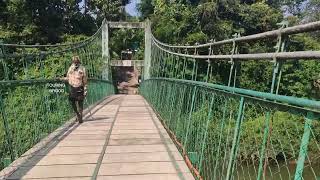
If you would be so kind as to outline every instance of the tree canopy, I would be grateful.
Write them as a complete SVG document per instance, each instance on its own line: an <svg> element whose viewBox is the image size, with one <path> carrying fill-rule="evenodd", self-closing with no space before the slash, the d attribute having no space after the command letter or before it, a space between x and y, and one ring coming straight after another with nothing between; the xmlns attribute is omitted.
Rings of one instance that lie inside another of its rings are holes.
<svg viewBox="0 0 320 180"><path fill-rule="evenodd" d="M124 7L130 0L91 0L93 1L84 0L65 1L59 0L11 0L9 1L0 1L0 38L7 42L14 43L37 44L35 43L46 44L51 44L63 42L63 36L68 35L80 35L80 34L88 36L92 35L100 25L103 19L116 21L124 18Z"/></svg>

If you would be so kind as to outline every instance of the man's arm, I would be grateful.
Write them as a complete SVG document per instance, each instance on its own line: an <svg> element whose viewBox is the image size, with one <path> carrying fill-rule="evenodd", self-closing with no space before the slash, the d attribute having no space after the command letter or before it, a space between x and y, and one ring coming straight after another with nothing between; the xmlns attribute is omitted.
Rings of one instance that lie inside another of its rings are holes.
<svg viewBox="0 0 320 180"><path fill-rule="evenodd" d="M85 97L87 94L88 82L87 73L85 68L83 68L83 74L84 72L83 79L84 93Z"/></svg>
<svg viewBox="0 0 320 180"><path fill-rule="evenodd" d="M63 77L59 79L63 81L68 81L71 70L71 67L69 67L66 77Z"/></svg>

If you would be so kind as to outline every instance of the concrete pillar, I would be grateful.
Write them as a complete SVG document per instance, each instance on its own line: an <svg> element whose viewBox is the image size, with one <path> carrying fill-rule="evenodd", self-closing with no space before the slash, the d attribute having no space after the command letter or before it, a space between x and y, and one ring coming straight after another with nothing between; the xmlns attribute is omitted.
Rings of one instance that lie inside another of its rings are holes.
<svg viewBox="0 0 320 180"><path fill-rule="evenodd" d="M109 30L108 23L105 19L102 24L102 59L105 60L105 64L103 72L102 78L106 80L112 80L110 79L109 78L110 64L109 45L108 47L109 41Z"/></svg>
<svg viewBox="0 0 320 180"><path fill-rule="evenodd" d="M150 20L146 20L145 25L145 44L144 61L144 67L143 76L144 80L149 79L150 77L151 58L151 51L152 39L151 24Z"/></svg>

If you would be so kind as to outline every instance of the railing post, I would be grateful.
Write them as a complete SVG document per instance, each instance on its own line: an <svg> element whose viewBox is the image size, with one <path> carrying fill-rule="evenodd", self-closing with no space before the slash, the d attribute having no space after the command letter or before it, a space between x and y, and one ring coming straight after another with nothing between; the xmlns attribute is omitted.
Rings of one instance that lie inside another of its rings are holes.
<svg viewBox="0 0 320 180"><path fill-rule="evenodd" d="M161 53L159 53L159 58L162 63L161 69L161 73L160 73L159 77L165 77L166 65L165 59L164 56L164 51L161 51Z"/></svg>
<svg viewBox="0 0 320 180"><path fill-rule="evenodd" d="M266 176L266 169L268 164L268 160L267 153L270 142L270 138L272 133L272 126L271 115L272 117L271 112L266 112L264 135L263 143L261 149L261 154L260 158L258 174L258 178L256 179L260 180L262 175L262 163L264 164L263 171L264 176ZM273 75L272 79L272 83L270 91L273 95L276 82L277 81L276 93L277 95L278 93L282 71L281 72L282 63L276 60L278 59L274 58ZM281 34L281 32L278 37L278 41L276 47L276 53L285 51L286 39L284 41ZM288 26L288 22L283 22L282 21L280 30ZM277 80L277 76L278 76L278 80Z"/></svg>
<svg viewBox="0 0 320 180"><path fill-rule="evenodd" d="M305 159L307 155L309 140L310 142L310 137L312 122L315 118L314 114L312 112L308 112L306 117L305 118L304 132L302 138L301 142L299 155L297 164L295 174L294 180L301 180L302 178L304 166Z"/></svg>
<svg viewBox="0 0 320 180"><path fill-rule="evenodd" d="M223 132L225 125L227 111L227 107L228 103L226 100L224 103L223 112L223 116L221 121L220 130L218 145L218 150L215 156L215 160L216 160L214 169L213 174L213 179L216 179L217 173L216 173L218 168L218 164L217 160L220 155L220 149L222 148L220 148L222 141Z"/></svg>
<svg viewBox="0 0 320 180"><path fill-rule="evenodd" d="M233 45L231 53L231 57L230 61L231 65L230 70L228 82L228 86L231 86L232 74L234 74L233 81L234 79L233 87L235 87L236 81L236 77L237 73L236 66L237 65L234 61L233 56L234 54L238 54L238 47L235 41L235 37L236 38L240 37L240 35L241 34L237 33L233 35L234 39L233 37Z"/></svg>
<svg viewBox="0 0 320 180"><path fill-rule="evenodd" d="M171 101L168 102L170 102L169 109L169 113L168 111L169 116L168 120L168 124L167 124L170 129L171 125L171 122L174 108L174 105L176 101L177 93L177 84L172 83L174 84L172 84L172 89L170 89L170 94L168 96L170 97Z"/></svg>
<svg viewBox="0 0 320 180"><path fill-rule="evenodd" d="M174 76L175 66L175 62L174 55L171 54L171 61L170 61L172 65L171 69L170 72L171 70L170 74L170 78L176 78Z"/></svg>
<svg viewBox="0 0 320 180"><path fill-rule="evenodd" d="M266 152L265 154L266 150L266 146L269 134L270 126L270 112L267 112L265 118L265 127L264 132L263 141L261 149L261 153L259 163L258 175L257 180L260 180L263 173L263 164L265 163L264 159L265 161Z"/></svg>
<svg viewBox="0 0 320 180"><path fill-rule="evenodd" d="M244 102L244 97L241 97L239 107L237 119L236 124L234 131L234 136L232 144L232 147L229 160L227 172L226 180L230 180L233 173L234 166L233 164L236 157L239 144L240 138L241 127L243 119L244 105L245 107Z"/></svg>
<svg viewBox="0 0 320 180"><path fill-rule="evenodd" d="M280 62L275 58L274 57L273 75L272 79L272 83L270 92L273 93L274 93L274 89L276 88L276 94L278 94L279 87L281 79L282 71L281 72L282 62ZM286 21L284 21L281 23L278 24L281 25L280 30L279 28L280 33L279 33L277 45L275 46L276 50L276 53L283 52L285 51L287 42L287 37L283 37L282 33L281 35L281 30L284 28L288 27L288 22ZM277 83L277 87L276 85Z"/></svg>
<svg viewBox="0 0 320 180"><path fill-rule="evenodd" d="M105 80L110 80L109 74L110 62L109 45L109 27L108 22L104 18L102 25L102 58L105 62L106 63L102 74L102 78Z"/></svg>
<svg viewBox="0 0 320 180"><path fill-rule="evenodd" d="M182 79L185 79L187 65L188 61L187 63L187 59L188 58L184 57L183 66ZM189 53L188 52L186 48L184 51L185 51L185 54Z"/></svg>
<svg viewBox="0 0 320 180"><path fill-rule="evenodd" d="M166 78L170 78L170 64L169 53L165 52L164 57L165 55L164 59L165 57L165 61L166 67L164 73L165 73L164 76Z"/></svg>
<svg viewBox="0 0 320 180"><path fill-rule="evenodd" d="M199 165L199 172L200 174L202 170L202 166L203 162L202 164L203 159L205 146L207 142L208 131L211 120L214 113L213 111L212 113L212 110L214 106L215 95L213 94L212 98L211 96L211 101L209 106L209 110L207 118L207 120L205 128L205 133L204 133L201 145L201 150L200 159L198 163Z"/></svg>
<svg viewBox="0 0 320 180"><path fill-rule="evenodd" d="M207 67L206 78L205 82L207 82L208 84L209 80L209 74L212 67L211 66L211 61L209 59L207 60L208 66Z"/></svg>
<svg viewBox="0 0 320 180"><path fill-rule="evenodd" d="M192 59L193 64L192 73L191 79L193 82L194 78L195 71L196 65L196 60L194 59Z"/></svg>
<svg viewBox="0 0 320 180"><path fill-rule="evenodd" d="M192 118L192 113L194 108L195 100L196 93L197 89L197 86L194 86L193 91L191 103L189 114L187 126L187 129L185 137L183 147L184 145L184 150L186 147L187 140L188 138L189 130Z"/></svg>
<svg viewBox="0 0 320 180"><path fill-rule="evenodd" d="M156 51L156 54L152 55L155 57L156 57L156 58L159 62L158 61L159 65L157 75L156 77L161 77L162 72L162 68L164 64L163 65L163 61L161 57L161 52L158 48Z"/></svg>
<svg viewBox="0 0 320 180"><path fill-rule="evenodd" d="M158 66L156 72L157 70L155 77L160 77L161 74L162 60L160 56L161 54L160 55L160 50L155 48L154 46L154 50L153 49L151 56L152 54L152 58L155 58L156 61L158 61L157 64ZM152 43L153 47L154 45L154 43Z"/></svg>
<svg viewBox="0 0 320 180"><path fill-rule="evenodd" d="M198 66L198 62L194 57L194 66L192 78L193 81L197 81ZM198 55L198 51L196 47L194 50L194 55ZM194 44L196 45L196 46L200 44L198 42Z"/></svg>
<svg viewBox="0 0 320 180"><path fill-rule="evenodd" d="M174 74L174 78L179 79L179 73L180 63L181 65L180 61L179 56L175 56L175 63L176 61L174 72L173 72ZM180 50L177 51L180 53Z"/></svg>
<svg viewBox="0 0 320 180"><path fill-rule="evenodd" d="M151 58L151 49L152 39L151 24L150 20L146 20L145 25L145 44L144 61L144 80L148 79L150 78L150 74Z"/></svg>
<svg viewBox="0 0 320 180"><path fill-rule="evenodd" d="M208 83L210 78L209 77L209 73L210 73L212 68L210 59L208 58L207 60L208 64L206 76L206 82ZM211 55L212 51L212 45L210 45L210 47L208 49L209 52L208 53L209 57ZM214 42L212 41L214 40L210 40L210 43ZM210 75L211 77L211 74Z"/></svg>

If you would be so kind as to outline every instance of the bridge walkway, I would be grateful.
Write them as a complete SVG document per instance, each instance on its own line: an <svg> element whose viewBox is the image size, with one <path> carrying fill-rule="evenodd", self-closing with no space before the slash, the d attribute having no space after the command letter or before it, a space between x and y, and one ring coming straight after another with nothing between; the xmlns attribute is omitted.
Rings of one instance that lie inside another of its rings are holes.
<svg viewBox="0 0 320 180"><path fill-rule="evenodd" d="M108 180L165 180L194 179L180 154L167 133L154 113L143 97L136 95L116 95L107 99L92 110L86 118L85 122L81 124L77 123L69 128L56 142L49 145L42 149L34 156L18 168L8 179L51 179L64 180L68 179L83 180L91 179Z"/></svg>

